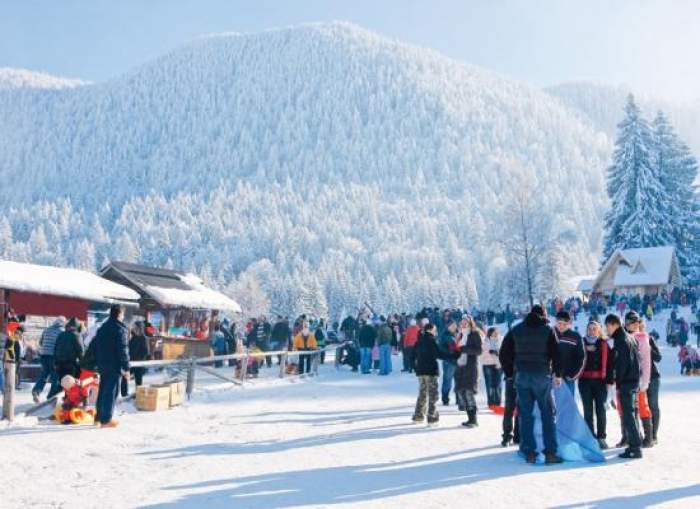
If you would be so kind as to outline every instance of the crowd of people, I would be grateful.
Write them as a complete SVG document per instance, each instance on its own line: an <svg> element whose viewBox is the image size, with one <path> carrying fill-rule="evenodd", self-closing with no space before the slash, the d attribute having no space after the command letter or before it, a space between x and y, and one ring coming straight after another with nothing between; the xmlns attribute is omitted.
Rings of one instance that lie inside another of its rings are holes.
<svg viewBox="0 0 700 509"><path fill-rule="evenodd" d="M680 345L678 357L684 375L700 369L700 355L689 343L690 324L674 310L676 305L689 304L700 320L696 291L690 290L652 296L620 296L560 299L556 298L521 315L509 306L495 311L425 308L413 314L378 315L368 308L331 324L302 315L291 323L290 318L278 315L272 324L265 315L254 318L240 326L226 319L214 323L209 341L215 356L248 351L262 354L250 360L249 371L254 377L261 368L274 366L273 356L264 352L294 351L298 373L311 372L312 352L322 351L318 359L323 363L326 344L337 343L336 366L348 365L355 372L388 376L393 370L392 355L402 353L402 372L416 374L419 388L412 422L439 423L438 405L454 405L468 417L462 424L469 429L479 425L476 395L483 376L488 407L503 414L501 446L517 444L528 462L533 462L537 452L533 431L535 404L541 413L545 463L558 463L554 406L551 388L562 385L581 399L584 419L602 450L607 448L607 407L614 406L620 415L622 458L642 458L642 448L654 446L658 438L660 373L656 365L661 359L657 332L646 330L646 322L663 309L672 307L667 334L669 343ZM43 331L38 349L41 372L31 391L35 401L39 403L48 384L48 400L61 391L63 378L78 377L82 368L100 372L96 424L106 427L116 426L112 411L120 391L125 396L130 376L141 386L145 369L130 367L130 361L151 359L149 336L155 332L148 322L135 321L129 329L123 322L123 309L113 305L108 321L88 332L78 319L59 317ZM24 317L10 314L3 351L4 362L21 363ZM574 325L582 312L589 316L585 332L582 336ZM547 311L555 317L556 325L551 327ZM504 323L504 338L497 321Z"/></svg>

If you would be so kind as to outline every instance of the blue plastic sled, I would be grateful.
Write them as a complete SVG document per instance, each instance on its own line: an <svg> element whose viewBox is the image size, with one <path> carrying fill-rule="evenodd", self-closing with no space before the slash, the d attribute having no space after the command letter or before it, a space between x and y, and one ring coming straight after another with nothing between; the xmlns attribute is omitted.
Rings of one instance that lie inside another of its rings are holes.
<svg viewBox="0 0 700 509"><path fill-rule="evenodd" d="M576 462L585 461L598 463L607 461L599 446L598 442L591 432L579 411L573 396L568 388L563 384L559 387L553 389L556 412L556 425L558 444L558 455L568 462ZM535 436L538 450L543 450L543 442L541 421L539 409L536 404L534 413L535 421ZM537 463L544 463L544 457L539 453Z"/></svg>

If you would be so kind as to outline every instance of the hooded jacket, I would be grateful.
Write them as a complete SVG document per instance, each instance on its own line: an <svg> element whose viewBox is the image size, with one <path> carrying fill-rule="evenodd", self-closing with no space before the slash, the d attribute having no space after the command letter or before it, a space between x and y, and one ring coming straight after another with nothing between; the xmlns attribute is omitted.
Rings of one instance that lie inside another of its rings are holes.
<svg viewBox="0 0 700 509"><path fill-rule="evenodd" d="M640 379L640 368L637 343L635 339L626 332L623 327L619 327L612 336L614 343L612 354L614 359L613 364L613 369L609 376L609 384L613 381L618 385L633 386L639 387Z"/></svg>

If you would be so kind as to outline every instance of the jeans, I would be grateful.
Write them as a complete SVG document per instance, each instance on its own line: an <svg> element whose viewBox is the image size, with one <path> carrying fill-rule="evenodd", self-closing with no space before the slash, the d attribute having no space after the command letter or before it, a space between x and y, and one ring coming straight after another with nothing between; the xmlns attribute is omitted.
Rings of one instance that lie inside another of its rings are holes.
<svg viewBox="0 0 700 509"><path fill-rule="evenodd" d="M380 354L380 366L379 375L386 375L390 374L392 370L391 349L391 344L383 344L379 346Z"/></svg>
<svg viewBox="0 0 700 509"><path fill-rule="evenodd" d="M312 367L312 354L300 354L298 360L299 361L298 366L298 372L300 375L306 373L311 373Z"/></svg>
<svg viewBox="0 0 700 509"><path fill-rule="evenodd" d="M647 392L648 403L652 414L652 419L653 439L656 441L660 422L659 393L660 389L660 378L651 378Z"/></svg>
<svg viewBox="0 0 700 509"><path fill-rule="evenodd" d="M55 368L54 356L48 355L40 355L41 372L36 382L32 392L39 394L43 392L47 379L50 381L50 388L48 396L49 399L59 392L61 390L57 374Z"/></svg>
<svg viewBox="0 0 700 509"><path fill-rule="evenodd" d="M361 359L361 372L364 374L369 374L371 370L372 362L372 357L371 353L373 348L360 347Z"/></svg>
<svg viewBox="0 0 700 509"><path fill-rule="evenodd" d="M525 454L536 452L536 443L534 433L534 407L536 403L540 410L545 454L556 454L558 447L555 424L555 406L552 391L552 378L550 374L525 372L518 372L515 376L515 386L517 394L520 424L520 433L521 437L520 450Z"/></svg>
<svg viewBox="0 0 700 509"><path fill-rule="evenodd" d="M442 381L441 390L442 402L446 404L449 402L449 397L453 382L454 374L456 370L456 363L453 361L448 361L442 360Z"/></svg>
<svg viewBox="0 0 700 509"><path fill-rule="evenodd" d="M638 397L639 391L637 385L622 385L617 388L620 405L623 432L631 450L639 450L641 446L641 437L637 418L638 404Z"/></svg>
<svg viewBox="0 0 700 509"><path fill-rule="evenodd" d="M408 347L404 346L403 351L403 368L405 371L410 373L413 372L414 358L414 347Z"/></svg>
<svg viewBox="0 0 700 509"><path fill-rule="evenodd" d="M584 411L584 419L594 436L599 439L604 439L607 437L606 430L606 410L605 405L607 398L607 387L604 380L598 379L580 379L578 385ZM595 409L596 425L594 428L593 417Z"/></svg>
<svg viewBox="0 0 700 509"><path fill-rule="evenodd" d="M107 372L109 373L101 373L97 400L96 405L96 421L104 424L108 423L112 420L114 408L118 397L121 377L120 373Z"/></svg>
<svg viewBox="0 0 700 509"><path fill-rule="evenodd" d="M419 376L419 392L414 413L413 420L422 422L426 415L429 423L437 422L439 419L439 414L436 407L438 394L438 376Z"/></svg>
<svg viewBox="0 0 700 509"><path fill-rule="evenodd" d="M502 380L502 370L494 365L484 365L483 368L484 377L487 393L487 401L489 406L493 405L500 406L502 402L501 388Z"/></svg>

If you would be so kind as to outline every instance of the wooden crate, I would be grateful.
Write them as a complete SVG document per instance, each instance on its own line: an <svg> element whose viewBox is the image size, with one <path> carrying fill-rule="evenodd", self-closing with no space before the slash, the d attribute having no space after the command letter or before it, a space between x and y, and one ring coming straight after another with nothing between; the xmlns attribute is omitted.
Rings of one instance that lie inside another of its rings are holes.
<svg viewBox="0 0 700 509"><path fill-rule="evenodd" d="M171 388L170 383L166 385L138 386L136 392L136 408L142 411L157 411L167 409L170 407Z"/></svg>
<svg viewBox="0 0 700 509"><path fill-rule="evenodd" d="M185 398L186 386L184 382L178 382L170 384L170 393L169 406L172 407L177 406L182 404Z"/></svg>

